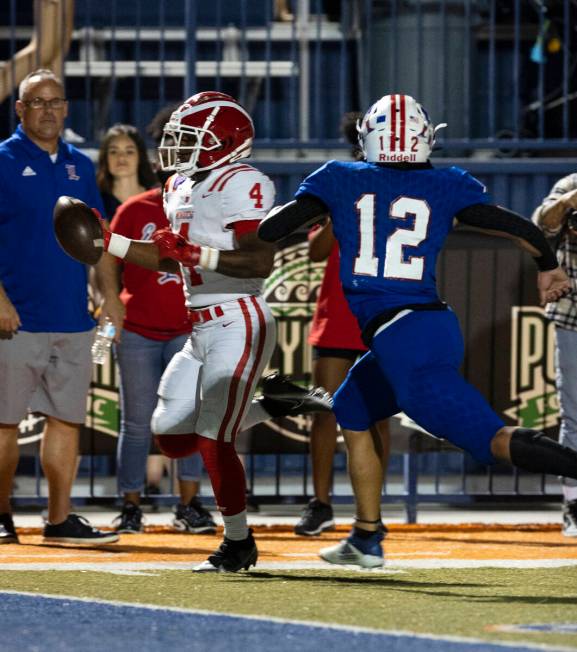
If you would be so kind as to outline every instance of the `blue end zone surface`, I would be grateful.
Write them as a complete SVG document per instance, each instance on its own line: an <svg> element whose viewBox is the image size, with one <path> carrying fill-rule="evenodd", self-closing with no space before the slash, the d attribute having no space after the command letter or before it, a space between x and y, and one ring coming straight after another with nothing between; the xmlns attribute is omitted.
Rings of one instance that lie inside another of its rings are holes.
<svg viewBox="0 0 577 652"><path fill-rule="evenodd" d="M333 652L348 652L352 649L379 650L389 652L466 652L519 651L535 649L531 647L460 641L361 631L339 627L300 624L255 618L177 611L155 607L151 608L110 603L0 592L0 650L17 650L21 652L72 652L78 650L89 650L156 652L161 649L184 649L192 651L231 652L238 650L289 652L316 652L320 649L329 649Z"/></svg>
<svg viewBox="0 0 577 652"><path fill-rule="evenodd" d="M69 652L80 650L156 652L160 650L175 650L223 652L245 651L310 652L326 649L332 652L349 652L353 649L376 650L383 652L473 652L522 651L536 648L510 645L506 647L482 642L463 642L440 639L351 630L344 628L279 622L258 618L249 618L115 604L111 603L0 592L0 650L24 652Z"/></svg>

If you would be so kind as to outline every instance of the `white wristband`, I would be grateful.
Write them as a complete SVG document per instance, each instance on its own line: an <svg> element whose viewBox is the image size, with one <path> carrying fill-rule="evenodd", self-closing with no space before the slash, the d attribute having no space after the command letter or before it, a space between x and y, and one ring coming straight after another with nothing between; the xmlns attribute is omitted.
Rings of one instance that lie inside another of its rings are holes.
<svg viewBox="0 0 577 652"><path fill-rule="evenodd" d="M217 269L220 254L219 250L209 247L202 246L201 249L199 261L199 265L204 269L213 271Z"/></svg>
<svg viewBox="0 0 577 652"><path fill-rule="evenodd" d="M131 239L112 232L110 239L107 251L112 255L122 259L126 256L132 240Z"/></svg>

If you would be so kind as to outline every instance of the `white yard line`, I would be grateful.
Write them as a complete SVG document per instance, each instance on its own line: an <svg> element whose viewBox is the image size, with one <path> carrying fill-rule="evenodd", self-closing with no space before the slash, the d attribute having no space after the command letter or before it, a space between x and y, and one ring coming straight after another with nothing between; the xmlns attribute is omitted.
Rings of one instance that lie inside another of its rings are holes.
<svg viewBox="0 0 577 652"><path fill-rule="evenodd" d="M420 559L416 560L403 560L387 562L383 569L375 569L370 572L383 572L414 569L516 568L522 569L555 568L577 566L577 559L546 559L524 560L496 559L470 560L458 559ZM93 563L89 562L51 563L20 563L16 562L0 563L0 571L42 571L49 570L72 571L96 571L100 572L115 571L181 570L189 570L197 561L192 560L185 562L113 562ZM255 570L314 570L331 570L342 569L367 571L353 566L337 566L319 560L313 561L259 562Z"/></svg>

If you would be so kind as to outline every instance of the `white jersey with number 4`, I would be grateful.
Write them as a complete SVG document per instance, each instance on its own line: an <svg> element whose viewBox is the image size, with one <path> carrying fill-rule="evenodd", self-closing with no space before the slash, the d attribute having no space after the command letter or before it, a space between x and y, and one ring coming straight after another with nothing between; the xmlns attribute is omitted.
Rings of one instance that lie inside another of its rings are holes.
<svg viewBox="0 0 577 652"><path fill-rule="evenodd" d="M272 181L260 171L245 163L235 163L214 170L200 183L186 176L174 175L166 182L164 194L164 209L173 231L182 235L190 242L224 251L232 250L237 248L233 224L242 221L262 220L274 204L275 190ZM196 267L192 269L180 265L185 285L186 306L192 308L220 303L262 293L263 278L236 278Z"/></svg>

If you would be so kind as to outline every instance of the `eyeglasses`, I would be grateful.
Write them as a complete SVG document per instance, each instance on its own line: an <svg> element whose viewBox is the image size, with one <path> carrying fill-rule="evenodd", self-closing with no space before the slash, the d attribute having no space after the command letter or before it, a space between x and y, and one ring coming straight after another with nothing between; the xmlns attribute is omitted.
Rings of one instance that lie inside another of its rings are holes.
<svg viewBox="0 0 577 652"><path fill-rule="evenodd" d="M46 100L40 97L36 97L30 100L22 100L23 104L30 108L35 110L42 109L48 109L57 110L62 109L66 105L67 101L65 98L61 98L57 97L49 100Z"/></svg>

